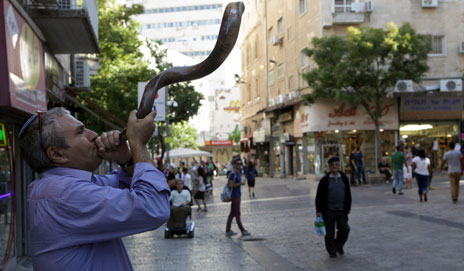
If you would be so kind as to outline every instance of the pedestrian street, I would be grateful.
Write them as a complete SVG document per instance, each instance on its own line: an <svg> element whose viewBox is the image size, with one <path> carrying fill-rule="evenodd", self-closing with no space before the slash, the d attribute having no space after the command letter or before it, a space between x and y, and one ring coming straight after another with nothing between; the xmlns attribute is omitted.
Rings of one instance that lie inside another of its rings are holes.
<svg viewBox="0 0 464 271"><path fill-rule="evenodd" d="M225 183L225 177L217 177L214 182L214 195L208 197L208 212L197 213L194 205L192 209L193 219L196 224L195 235L193 239L182 238L164 239L164 227L148 232L123 238L135 270L447 270L464 270L464 258L461 253L464 248L464 199L462 195L464 181L461 181L461 199L456 205L451 202L447 175L435 175L432 185L435 189L429 193L429 202L419 203L415 181L412 189L404 190L404 195L392 194L391 184L357 186L351 188L353 200L349 221L351 231L345 247L345 255L332 259L325 250L323 237L317 236L314 231L315 208L314 201L317 185L317 180L266 178L256 178L256 199L249 199L246 185L242 187L241 217L243 225L252 235L243 238L238 234L229 238L224 235L230 203L221 203L219 196ZM234 220L231 230L239 232Z"/></svg>

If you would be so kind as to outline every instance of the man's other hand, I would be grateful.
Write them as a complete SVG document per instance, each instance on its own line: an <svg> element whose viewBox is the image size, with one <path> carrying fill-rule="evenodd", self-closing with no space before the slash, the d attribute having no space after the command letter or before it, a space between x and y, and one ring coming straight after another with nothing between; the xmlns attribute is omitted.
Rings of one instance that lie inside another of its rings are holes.
<svg viewBox="0 0 464 271"><path fill-rule="evenodd" d="M98 154L101 158L109 161L116 162L122 164L126 163L131 157L130 151L126 142L120 142L119 138L120 136L120 132L116 130L115 131L105 132L96 139L95 143L98 149Z"/></svg>

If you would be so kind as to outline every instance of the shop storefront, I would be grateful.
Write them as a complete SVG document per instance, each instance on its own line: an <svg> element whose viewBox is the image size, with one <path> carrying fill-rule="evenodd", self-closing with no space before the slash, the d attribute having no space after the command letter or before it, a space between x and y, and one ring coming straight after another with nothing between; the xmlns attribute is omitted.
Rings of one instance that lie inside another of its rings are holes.
<svg viewBox="0 0 464 271"><path fill-rule="evenodd" d="M305 174L312 174L321 175L328 171L327 161L332 157L336 156L340 157L342 170L348 173L350 172L349 157L353 149L360 147L364 157L365 171L376 172L375 127L365 110L361 107L354 109L343 102L324 100L319 100L313 105L300 108L298 121L303 135L303 168ZM381 127L382 155L389 156L394 149L396 144L396 136L398 128L398 112L396 100L390 99L386 99L384 102L383 114L380 127Z"/></svg>
<svg viewBox="0 0 464 271"><path fill-rule="evenodd" d="M3 0L0 4L0 9L3 13L0 22L0 168L0 254L6 256L9 266L14 265L17 258L22 256L29 255L29 240L27 224L27 218L24 214L26 199L26 188L34 177L34 173L23 161L19 151L18 136L20 127L29 116L39 110L46 110L47 106L46 93L46 80L44 62L44 53L41 36L21 15L9 1ZM6 264L6 260L0 264Z"/></svg>
<svg viewBox="0 0 464 271"><path fill-rule="evenodd" d="M461 142L461 137L463 133L462 128L463 100L462 96L441 93L432 96L418 97L402 97L400 104L400 140L411 149L417 146L417 148L424 149L431 160L433 168L439 168L443 154L447 151L447 147L450 142Z"/></svg>
<svg viewBox="0 0 464 271"><path fill-rule="evenodd" d="M256 143L256 153L255 160L257 170L258 168L259 175L264 176L269 176L270 172L269 159L270 137L271 132L270 124L270 120L262 120L259 125L261 127L257 130L253 131L253 135Z"/></svg>
<svg viewBox="0 0 464 271"><path fill-rule="evenodd" d="M297 146L295 138L293 135L294 130L293 121L293 107L288 107L285 109L277 110L273 112L273 116L271 124L271 142L270 146L271 150L270 159L269 157L271 168L271 176L284 178L288 176L296 176L296 171L295 167L296 163L296 148Z"/></svg>

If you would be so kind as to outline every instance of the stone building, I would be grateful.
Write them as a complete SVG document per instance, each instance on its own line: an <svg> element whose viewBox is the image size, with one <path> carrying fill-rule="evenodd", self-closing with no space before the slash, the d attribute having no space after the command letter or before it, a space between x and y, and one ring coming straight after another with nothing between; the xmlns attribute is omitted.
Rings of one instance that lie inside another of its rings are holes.
<svg viewBox="0 0 464 271"><path fill-rule="evenodd" d="M240 76L242 115L242 144L248 152L243 155L255 160L263 174L274 176L296 176L304 174L322 174L326 169L327 159L332 156L340 156L344 170L348 170L348 158L353 148L360 146L364 156L366 171L376 172L374 127L361 109L354 110L343 103L329 100L316 102L312 107L305 104L300 95L311 91L301 76L315 64L302 52L310 43L312 38L335 34L344 36L348 26L385 27L389 21L401 25L409 21L419 34L430 35L432 48L428 62L430 69L417 84L406 78L397 82L396 86L392 88L392 97L385 100L386 109L382 129L382 154L388 158L395 145L402 143L411 146L418 144L439 158L450 141L460 141L464 132L462 121L463 113L462 81L464 62L464 2L453 0L403 0L399 1L377 0L352 1L348 0L256 0L244 1L247 9L244 18L243 29L245 37L242 43L242 72Z"/></svg>

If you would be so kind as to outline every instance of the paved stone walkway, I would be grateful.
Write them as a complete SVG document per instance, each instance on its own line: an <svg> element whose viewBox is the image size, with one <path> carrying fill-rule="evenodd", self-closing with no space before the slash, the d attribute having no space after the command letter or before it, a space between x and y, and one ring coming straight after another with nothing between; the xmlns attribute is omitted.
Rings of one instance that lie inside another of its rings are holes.
<svg viewBox="0 0 464 271"><path fill-rule="evenodd" d="M315 235L313 225L315 213L314 206L314 199L317 181L259 178L256 183L256 199L248 199L246 187L242 187L242 223L253 234L249 237L243 238L238 235L228 238L224 236L225 224L230 206L219 201L219 195L226 178L221 177L216 180L214 195L208 198L208 213L197 213L193 208L193 219L197 225L194 239L164 239L163 229L128 237L124 240L133 263L135 270L448 270L464 270L464 258L461 253L464 248L464 199L461 192L461 202L452 205L449 194L449 185L445 175L434 176L433 186L437 189L430 192L428 203L419 203L416 188L406 191L404 196L392 195L391 184L352 187L353 206L350 218L351 233L345 248L345 255L331 260L325 251L323 239ZM233 230L239 231L234 223Z"/></svg>

